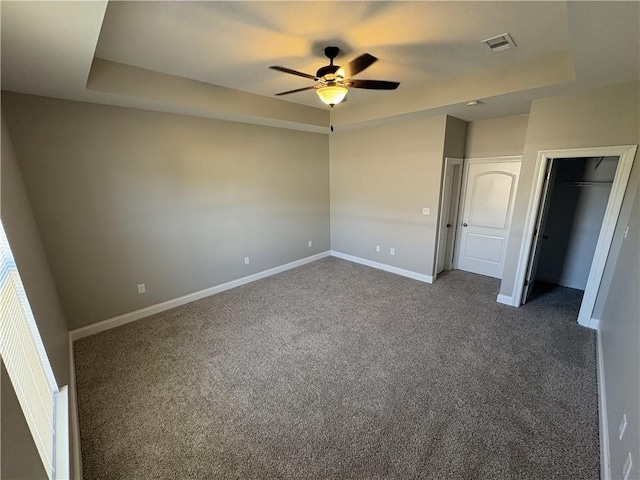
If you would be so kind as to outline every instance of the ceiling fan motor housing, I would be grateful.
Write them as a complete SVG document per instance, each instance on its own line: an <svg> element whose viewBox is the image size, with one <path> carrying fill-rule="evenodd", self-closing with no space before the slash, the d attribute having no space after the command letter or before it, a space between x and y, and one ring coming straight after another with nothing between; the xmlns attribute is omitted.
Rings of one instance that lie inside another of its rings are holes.
<svg viewBox="0 0 640 480"><path fill-rule="evenodd" d="M326 78L326 80L330 80L335 79L336 75L335 75L337 71L341 68L339 65L329 65L322 67L317 71L316 76L319 79L325 78L328 74L332 77Z"/></svg>

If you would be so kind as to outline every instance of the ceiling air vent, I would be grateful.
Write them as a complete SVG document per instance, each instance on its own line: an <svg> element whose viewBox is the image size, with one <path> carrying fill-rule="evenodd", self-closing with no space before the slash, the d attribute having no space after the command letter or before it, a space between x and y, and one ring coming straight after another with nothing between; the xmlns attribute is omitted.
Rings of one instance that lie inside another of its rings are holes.
<svg viewBox="0 0 640 480"><path fill-rule="evenodd" d="M509 33L505 33L482 41L490 48L493 53L498 52L513 48L517 46L512 38Z"/></svg>

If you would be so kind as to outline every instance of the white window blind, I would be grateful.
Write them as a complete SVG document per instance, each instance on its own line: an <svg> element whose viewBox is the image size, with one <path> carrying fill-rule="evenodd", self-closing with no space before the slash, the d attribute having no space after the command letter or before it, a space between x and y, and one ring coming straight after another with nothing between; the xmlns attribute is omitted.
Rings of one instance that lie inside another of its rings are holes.
<svg viewBox="0 0 640 480"><path fill-rule="evenodd" d="M58 388L40 336L2 224L0 222L0 354L12 383L43 464L50 479L55 475L55 400Z"/></svg>

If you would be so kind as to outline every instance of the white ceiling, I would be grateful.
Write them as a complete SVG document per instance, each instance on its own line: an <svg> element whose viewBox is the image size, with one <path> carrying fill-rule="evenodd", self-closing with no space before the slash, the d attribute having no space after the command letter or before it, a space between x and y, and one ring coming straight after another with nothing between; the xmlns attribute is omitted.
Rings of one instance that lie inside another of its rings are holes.
<svg viewBox="0 0 640 480"><path fill-rule="evenodd" d="M347 103L337 106L333 121L346 126L362 125L410 116L448 113L469 120L527 112L533 98L640 79L640 2L285 2L96 2L2 2L2 89L56 97L320 131L325 131L326 108L312 90L276 98L273 93L311 85L310 80L270 70L269 65L281 65L312 74L327 62L322 51L326 45L336 45L344 51L336 63L346 62L367 51L380 60L356 78L401 81L398 91L384 92L350 89ZM509 31L519 47L500 53L493 53L480 41ZM467 100L482 99L482 106L467 108Z"/></svg>
<svg viewBox="0 0 640 480"><path fill-rule="evenodd" d="M570 48L566 7L564 3L546 2L428 2L118 2L109 4L95 56L113 61L258 94L266 95L311 85L313 81L267 69L271 65L281 65L311 74L329 61L323 54L324 46L335 45L346 51L338 60L348 61L365 52L378 57L379 61L357 77L399 81L403 89L421 84L469 74L481 68L497 67L520 62L550 52L565 51ZM498 54L493 53L480 41L509 31L520 47ZM313 90L286 96L286 100L314 106L322 106ZM372 92L362 92L356 101L366 101ZM540 24L545 24L545 35L540 34Z"/></svg>

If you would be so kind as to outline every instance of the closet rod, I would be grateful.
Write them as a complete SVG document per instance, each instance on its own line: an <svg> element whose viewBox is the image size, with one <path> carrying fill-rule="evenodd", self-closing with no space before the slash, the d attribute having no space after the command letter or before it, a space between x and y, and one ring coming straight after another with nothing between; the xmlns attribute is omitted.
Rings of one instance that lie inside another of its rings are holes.
<svg viewBox="0 0 640 480"><path fill-rule="evenodd" d="M558 181L560 182L556 182L556 184L561 185L584 186L597 185L610 185L614 182L612 181Z"/></svg>

